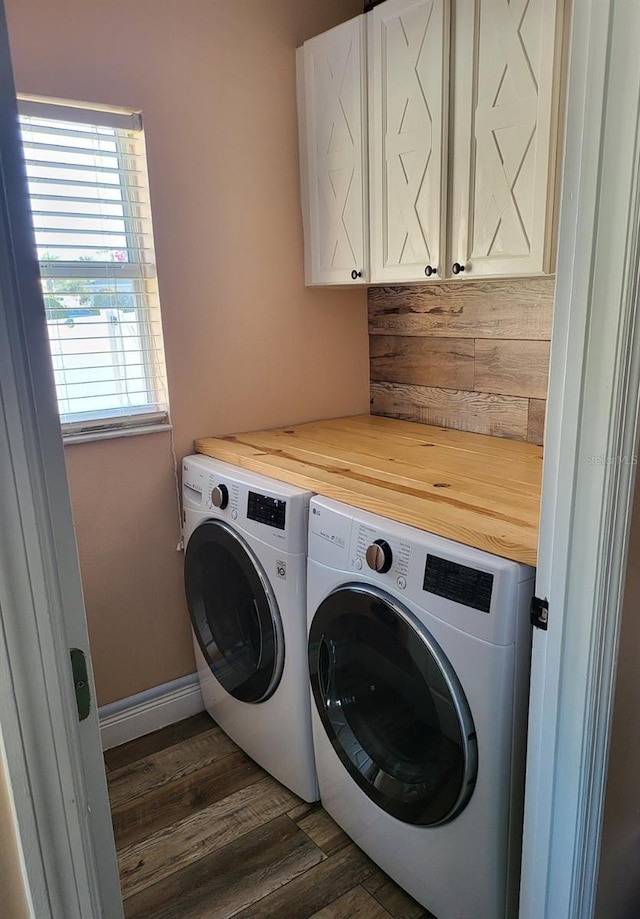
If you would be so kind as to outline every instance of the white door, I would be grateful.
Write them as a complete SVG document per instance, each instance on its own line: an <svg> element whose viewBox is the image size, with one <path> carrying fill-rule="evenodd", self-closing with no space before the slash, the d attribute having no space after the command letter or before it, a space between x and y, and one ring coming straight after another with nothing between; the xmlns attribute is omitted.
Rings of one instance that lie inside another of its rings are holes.
<svg viewBox="0 0 640 919"><path fill-rule="evenodd" d="M370 90L369 103L371 281L391 283L443 277L442 248L445 203L449 28L448 5L442 0L387 0L369 14L369 56Z"/></svg>
<svg viewBox="0 0 640 919"><path fill-rule="evenodd" d="M23 861L23 877L34 919L120 919L123 914L89 654L88 638L46 329L28 202L17 135L17 116L4 12L0 1L0 180L3 192L0 202L0 516L0 711L1 745L16 816ZM69 648L79 649L87 660L91 707L87 718L78 722Z"/></svg>
<svg viewBox="0 0 640 919"><path fill-rule="evenodd" d="M302 66L298 71L298 82L304 86L299 130L306 141L306 148L301 151L306 159L308 188L302 197L308 209L305 218L308 284L365 284L368 279L368 257L366 175L367 126L366 121L366 70L365 17L359 16L304 43L302 54ZM305 172L304 158L300 170Z"/></svg>
<svg viewBox="0 0 640 919"><path fill-rule="evenodd" d="M559 12L563 6L561 0L455 0L454 10L452 176L452 203L450 217L450 275L464 270L466 276L531 274L550 271L554 204L557 111L559 40Z"/></svg>
<svg viewBox="0 0 640 919"><path fill-rule="evenodd" d="M536 593L549 601L548 631L534 630L520 912L520 919L591 919L593 914L621 603L627 556L631 501L638 453L638 413L640 383L640 4L621 0L574 3L567 113L567 136L562 186L555 311L552 345Z"/></svg>

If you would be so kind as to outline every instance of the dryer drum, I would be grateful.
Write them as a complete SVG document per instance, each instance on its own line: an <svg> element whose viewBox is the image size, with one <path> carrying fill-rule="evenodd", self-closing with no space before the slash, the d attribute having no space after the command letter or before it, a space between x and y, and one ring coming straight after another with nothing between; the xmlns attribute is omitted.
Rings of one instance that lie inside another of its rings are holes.
<svg viewBox="0 0 640 919"><path fill-rule="evenodd" d="M471 711L458 678L440 646L410 612L375 588L347 584L326 597L316 612L311 625L309 641L310 678L314 700L325 731L345 768L363 791L383 809L404 822L432 827L450 821L462 811L472 796L477 774L477 744Z"/></svg>
<svg viewBox="0 0 640 919"><path fill-rule="evenodd" d="M222 522L210 520L198 526L190 538L185 555L185 587L189 611L195 636L212 673L227 692L240 701L251 703L263 702L273 694L281 677L284 661L282 626L275 598L259 563L243 539Z"/></svg>

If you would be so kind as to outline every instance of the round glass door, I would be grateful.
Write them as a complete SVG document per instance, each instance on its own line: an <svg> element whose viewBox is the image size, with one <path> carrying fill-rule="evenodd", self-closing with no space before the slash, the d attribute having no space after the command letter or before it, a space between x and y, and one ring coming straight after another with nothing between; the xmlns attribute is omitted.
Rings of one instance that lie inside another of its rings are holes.
<svg viewBox="0 0 640 919"><path fill-rule="evenodd" d="M445 823L461 812L472 795L477 773L477 742L471 713L457 676L436 641L410 613L373 588L349 585L332 592L320 605L313 620L309 640L310 677L315 704L327 734L342 763L361 789L383 809L404 822L428 826Z"/></svg>
<svg viewBox="0 0 640 919"><path fill-rule="evenodd" d="M223 522L211 520L198 526L189 540L185 555L185 587L189 611L195 636L211 671L225 690L238 700L250 703L263 702L272 695L281 677L284 661L284 649L281 620L274 595L257 559L245 541Z"/></svg>

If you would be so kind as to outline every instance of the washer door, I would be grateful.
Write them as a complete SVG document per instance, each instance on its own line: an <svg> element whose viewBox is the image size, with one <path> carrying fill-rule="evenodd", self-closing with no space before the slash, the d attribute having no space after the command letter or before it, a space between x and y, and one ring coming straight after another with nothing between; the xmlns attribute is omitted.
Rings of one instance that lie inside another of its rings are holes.
<svg viewBox="0 0 640 919"><path fill-rule="evenodd" d="M281 677L284 663L284 648L282 626L275 596L257 559L246 542L223 522L210 520L198 526L189 540L185 555L185 590L194 633L211 671L225 690L238 700L250 703L263 702L273 694Z"/></svg>
<svg viewBox="0 0 640 919"><path fill-rule="evenodd" d="M374 588L348 584L329 595L319 607L311 625L309 643L310 678L315 703L326 732L339 758L359 786L377 805L404 822L428 826L445 823L461 812L471 797L477 776L477 742L471 713L458 678L437 642L411 614Z"/></svg>

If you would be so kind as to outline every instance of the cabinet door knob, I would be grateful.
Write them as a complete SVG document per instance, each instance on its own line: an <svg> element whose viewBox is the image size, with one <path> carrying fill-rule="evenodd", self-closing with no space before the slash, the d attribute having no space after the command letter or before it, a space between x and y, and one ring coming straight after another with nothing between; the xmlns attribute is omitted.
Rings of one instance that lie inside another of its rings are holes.
<svg viewBox="0 0 640 919"><path fill-rule="evenodd" d="M452 271L454 275L458 275L460 273L465 271L465 267L462 263L455 262L452 267Z"/></svg>
<svg viewBox="0 0 640 919"><path fill-rule="evenodd" d="M424 272L427 277L431 277L433 275L437 273L437 268L432 267L431 265L427 265L424 270Z"/></svg>
<svg viewBox="0 0 640 919"><path fill-rule="evenodd" d="M353 280L357 280L357 279L362 277L362 271L358 271L354 269L351 273L351 277Z"/></svg>

